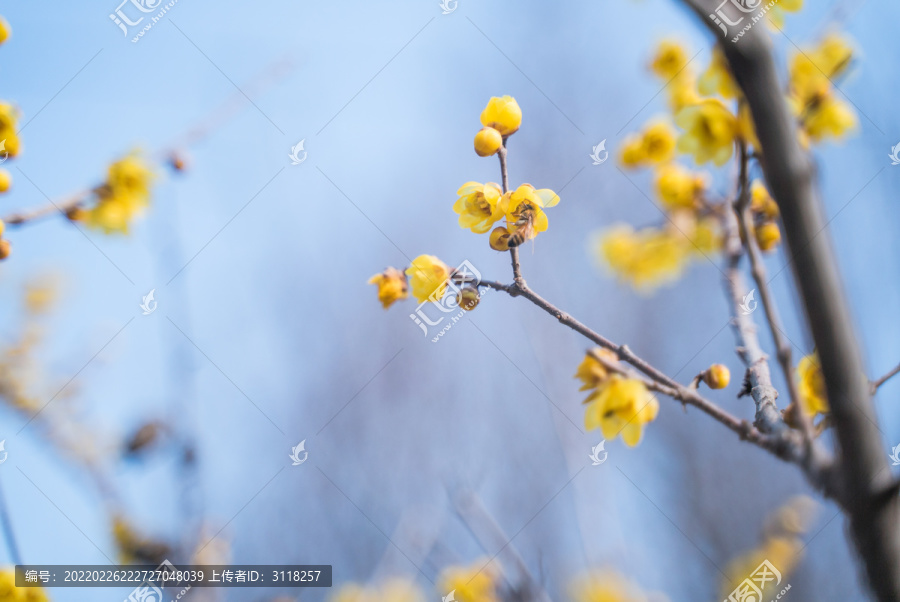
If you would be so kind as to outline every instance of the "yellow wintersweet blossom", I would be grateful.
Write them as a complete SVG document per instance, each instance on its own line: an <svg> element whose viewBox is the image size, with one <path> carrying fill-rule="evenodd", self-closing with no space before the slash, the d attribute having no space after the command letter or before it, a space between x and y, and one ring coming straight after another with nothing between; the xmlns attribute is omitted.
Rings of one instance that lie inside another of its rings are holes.
<svg viewBox="0 0 900 602"><path fill-rule="evenodd" d="M621 433L624 443L632 447L638 444L642 436L643 426L657 418L659 403L640 380L612 375L584 400L587 405L585 413L585 429L590 430L600 428L605 439L613 439Z"/></svg>
<svg viewBox="0 0 900 602"><path fill-rule="evenodd" d="M646 602L650 599L638 587L616 572L610 569L606 569L598 571L594 571L581 577L574 582L570 589L570 598L575 602ZM655 593L652 599L660 602L667 598Z"/></svg>
<svg viewBox="0 0 900 602"><path fill-rule="evenodd" d="M738 125L735 117L719 99L705 99L695 104L687 106L679 111L675 118L676 124L684 130L677 143L677 147L680 152L692 155L699 165L711 161L720 167L731 158L734 150L734 141L738 131Z"/></svg>
<svg viewBox="0 0 900 602"><path fill-rule="evenodd" d="M772 221L766 221L755 226L754 232L759 248L765 252L773 250L781 243L781 232L776 222Z"/></svg>
<svg viewBox="0 0 900 602"><path fill-rule="evenodd" d="M751 187L751 203L750 207L752 212L771 220L775 219L779 216L780 212L777 204L771 196L762 181L758 180L753 180Z"/></svg>
<svg viewBox="0 0 900 602"><path fill-rule="evenodd" d="M696 174L677 164L671 163L659 167L656 172L655 184L657 193L665 206L670 209L681 208L693 209L699 200L706 185L706 178L701 174Z"/></svg>
<svg viewBox="0 0 900 602"><path fill-rule="evenodd" d="M11 33L11 28L8 22L4 17L0 16L0 44L3 44L9 37Z"/></svg>
<svg viewBox="0 0 900 602"><path fill-rule="evenodd" d="M476 135L474 141L474 147L477 155L484 157L491 156L497 153L502 145L502 137L498 130L491 127L483 127Z"/></svg>
<svg viewBox="0 0 900 602"><path fill-rule="evenodd" d="M43 588L37 587L22 587L20 588L15 586L15 572L13 567L0 569L0 602L48 602L49 599Z"/></svg>
<svg viewBox="0 0 900 602"><path fill-rule="evenodd" d="M803 122L806 132L813 141L819 141L828 136L839 138L857 127L857 119L855 113L847 103L834 97L835 96L830 93L808 107Z"/></svg>
<svg viewBox="0 0 900 602"><path fill-rule="evenodd" d="M510 96L506 95L501 97L492 97L483 111L480 118L483 126L493 128L499 132L504 138L514 133L519 129L522 119L522 112L516 100Z"/></svg>
<svg viewBox="0 0 900 602"><path fill-rule="evenodd" d="M689 257L689 252L684 243L683 235L674 236L666 229L647 228L637 232L630 225L618 225L603 234L597 245L598 255L606 261L615 274L639 290L649 290L662 283L676 279L681 273Z"/></svg>
<svg viewBox="0 0 900 602"><path fill-rule="evenodd" d="M749 106L746 102L740 102L737 117L737 127L738 135L749 145L757 149L761 147L757 135L755 126Z"/></svg>
<svg viewBox="0 0 900 602"><path fill-rule="evenodd" d="M509 251L509 239L512 233L506 226L501 226L494 229L491 233L489 239L489 244L492 249L499 251Z"/></svg>
<svg viewBox="0 0 900 602"><path fill-rule="evenodd" d="M608 349L597 347L586 353L584 360L578 367L574 376L583 382L583 386L578 390L583 391L595 388L601 384L609 377L611 373L607 367L598 358L598 356L613 364L618 363L618 357L616 353Z"/></svg>
<svg viewBox="0 0 900 602"><path fill-rule="evenodd" d="M109 168L106 182L97 189L97 204L90 209L71 212L69 218L83 221L89 226L109 233L113 232L128 233L130 224L149 205L150 189L154 175L148 164L138 154L132 154L111 164Z"/></svg>
<svg viewBox="0 0 900 602"><path fill-rule="evenodd" d="M468 567L450 567L441 572L439 579L440 591L444 597L453 591L456 602L499 602L500 599L496 591L496 576L484 562L477 562Z"/></svg>
<svg viewBox="0 0 900 602"><path fill-rule="evenodd" d="M651 69L660 77L666 79L672 79L677 75L685 68L689 61L685 48L679 43L673 40L663 40L659 45L653 58L651 64Z"/></svg>
<svg viewBox="0 0 900 602"><path fill-rule="evenodd" d="M405 272L409 280L409 284L413 295L419 303L431 300L440 300L444 295L451 272L448 266L435 256L423 254L414 259L411 265Z"/></svg>
<svg viewBox="0 0 900 602"><path fill-rule="evenodd" d="M499 203L502 194L500 186L495 183L482 184L478 182L467 182L456 192L459 196L453 207L454 211L459 214L459 227L470 229L474 233L486 233L499 220L503 217L504 213Z"/></svg>
<svg viewBox="0 0 900 602"><path fill-rule="evenodd" d="M800 398L801 406L807 414L813 417L817 414L827 414L830 410L828 403L821 367L817 354L813 353L802 358L797 367L798 391Z"/></svg>
<svg viewBox="0 0 900 602"><path fill-rule="evenodd" d="M9 190L12 184L12 176L8 171L4 169L0 169L0 193L4 193Z"/></svg>
<svg viewBox="0 0 900 602"><path fill-rule="evenodd" d="M19 117L19 111L12 104L0 101L0 152L4 152L10 157L15 157L20 153L21 145L17 132L17 124Z"/></svg>
<svg viewBox="0 0 900 602"><path fill-rule="evenodd" d="M732 77L726 60L720 47L716 46L713 52L712 59L707 69L700 77L697 84L698 91L705 96L712 96L717 94L726 99L734 99L738 94L738 89Z"/></svg>
<svg viewBox="0 0 900 602"><path fill-rule="evenodd" d="M673 157L676 140L676 133L670 124L660 120L652 122L640 133L629 136L623 143L621 158L623 165L627 167L637 167L641 165L667 162Z"/></svg>
<svg viewBox="0 0 900 602"><path fill-rule="evenodd" d="M677 114L682 109L687 106L695 104L703 99L698 93L696 79L694 74L686 69L670 81L667 87L668 93L668 101L669 107L673 114Z"/></svg>
<svg viewBox="0 0 900 602"><path fill-rule="evenodd" d="M529 184L522 184L514 191L504 194L499 204L506 217L507 229L510 233L510 238L506 241L508 246L517 246L528 240L535 238L539 233L547 230L549 223L548 218L542 209L556 206L561 198L553 191L549 189L536 189Z"/></svg>
<svg viewBox="0 0 900 602"><path fill-rule="evenodd" d="M405 299L409 296L407 279L405 274L399 270L393 267L387 267L384 272L374 275L368 280L367 284L374 284L378 286L378 299L382 304L384 309L388 309L393 303L401 299Z"/></svg>

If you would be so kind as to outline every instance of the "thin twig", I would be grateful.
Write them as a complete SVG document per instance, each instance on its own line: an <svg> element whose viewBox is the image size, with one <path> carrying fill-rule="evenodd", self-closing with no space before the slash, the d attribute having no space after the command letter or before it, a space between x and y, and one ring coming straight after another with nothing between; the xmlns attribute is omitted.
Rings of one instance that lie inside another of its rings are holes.
<svg viewBox="0 0 900 602"><path fill-rule="evenodd" d="M504 138L502 145L498 152L501 171L501 182L503 194L506 194L509 190L509 185L507 159L507 142L508 138ZM524 284L524 280L522 280L521 271L517 247L513 247L509 249L514 280L515 282Z"/></svg>
<svg viewBox="0 0 900 602"><path fill-rule="evenodd" d="M873 394L886 382L894 376L900 372L900 364L899 364L883 376L875 381L871 382L871 387Z"/></svg>

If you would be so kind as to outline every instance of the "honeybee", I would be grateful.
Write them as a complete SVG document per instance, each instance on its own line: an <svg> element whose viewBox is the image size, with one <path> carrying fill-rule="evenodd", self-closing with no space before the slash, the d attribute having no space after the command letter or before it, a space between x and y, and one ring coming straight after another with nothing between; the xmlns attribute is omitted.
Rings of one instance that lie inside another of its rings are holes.
<svg viewBox="0 0 900 602"><path fill-rule="evenodd" d="M524 205L518 213L518 219L513 223L508 225L516 226L516 230L509 236L508 243L508 247L513 248L518 247L526 241L534 238L537 234L534 225L536 211L531 205Z"/></svg>

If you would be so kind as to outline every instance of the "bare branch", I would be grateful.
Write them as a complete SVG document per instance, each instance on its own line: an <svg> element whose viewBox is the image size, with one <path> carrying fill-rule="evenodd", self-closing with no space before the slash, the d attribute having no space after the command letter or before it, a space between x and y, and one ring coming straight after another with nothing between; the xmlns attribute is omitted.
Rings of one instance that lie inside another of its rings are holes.
<svg viewBox="0 0 900 602"><path fill-rule="evenodd" d="M894 376L900 372L900 364L899 364L883 376L875 381L871 382L871 390L873 394L886 382Z"/></svg>

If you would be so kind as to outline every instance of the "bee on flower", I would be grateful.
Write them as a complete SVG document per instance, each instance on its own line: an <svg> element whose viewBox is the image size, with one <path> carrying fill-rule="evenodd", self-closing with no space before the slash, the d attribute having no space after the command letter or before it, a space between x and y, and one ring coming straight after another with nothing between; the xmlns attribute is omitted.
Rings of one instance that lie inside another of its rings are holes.
<svg viewBox="0 0 900 602"><path fill-rule="evenodd" d="M522 184L514 191L503 196L501 200L501 206L506 215L507 229L510 234L506 244L511 248L516 247L536 237L539 233L547 230L549 223L543 209L555 206L559 203L560 199L556 193L549 189L535 189L529 184Z"/></svg>

